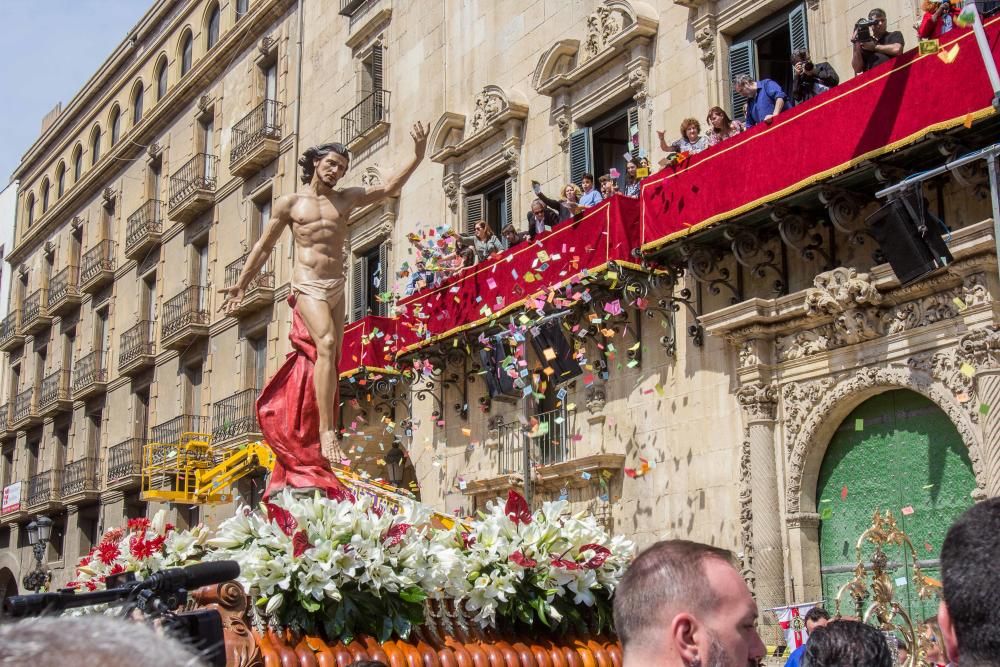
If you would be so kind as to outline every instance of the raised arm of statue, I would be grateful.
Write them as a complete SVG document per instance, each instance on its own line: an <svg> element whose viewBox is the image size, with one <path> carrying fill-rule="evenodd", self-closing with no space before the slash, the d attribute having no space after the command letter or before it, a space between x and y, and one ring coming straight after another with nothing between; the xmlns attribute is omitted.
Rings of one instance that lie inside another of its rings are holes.
<svg viewBox="0 0 1000 667"><path fill-rule="evenodd" d="M272 215L265 227L262 234L248 255L241 273L234 286L217 290L226 296L219 310L227 313L241 303L246 289L264 265L283 231L290 221L291 208L295 200L295 195L284 195L275 201L272 211Z"/></svg>
<svg viewBox="0 0 1000 667"><path fill-rule="evenodd" d="M349 197L352 207L360 207L377 202L387 197L395 197L399 196L401 189L413 173L425 155L427 139L427 131L419 121L413 125L410 133L414 143L414 154L408 164L387 178L385 183L366 187L359 187L349 188L345 193Z"/></svg>

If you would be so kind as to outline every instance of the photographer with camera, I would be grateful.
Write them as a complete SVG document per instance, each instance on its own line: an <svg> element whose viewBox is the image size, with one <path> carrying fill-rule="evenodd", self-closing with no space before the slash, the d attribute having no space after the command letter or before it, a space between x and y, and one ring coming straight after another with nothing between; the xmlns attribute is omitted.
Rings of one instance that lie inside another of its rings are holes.
<svg viewBox="0 0 1000 667"><path fill-rule="evenodd" d="M887 32L887 16L884 10L876 8L870 11L867 20L863 19L857 22L852 38L853 46L852 64L855 74L865 72L900 55L904 49L904 38L901 32L897 31Z"/></svg>
<svg viewBox="0 0 1000 667"><path fill-rule="evenodd" d="M796 104L803 102L822 93L839 84L839 77L833 67L827 62L813 63L808 53L804 48L792 52L793 76L792 97Z"/></svg>
<svg viewBox="0 0 1000 667"><path fill-rule="evenodd" d="M961 6L956 7L948 0L924 0L922 7L924 14L918 30L919 39L936 39L948 32L954 27L954 19L961 13Z"/></svg>

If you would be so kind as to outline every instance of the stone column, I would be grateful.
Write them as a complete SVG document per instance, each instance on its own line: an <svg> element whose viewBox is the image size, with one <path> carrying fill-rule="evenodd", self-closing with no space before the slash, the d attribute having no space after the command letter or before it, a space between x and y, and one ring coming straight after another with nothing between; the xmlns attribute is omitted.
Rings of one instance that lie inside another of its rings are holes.
<svg viewBox="0 0 1000 667"><path fill-rule="evenodd" d="M745 575L751 584L760 610L785 605L784 582L784 564L775 447L775 414L778 392L774 385L755 381L743 385L736 394L744 413L744 435L740 464L740 514L744 553ZM780 631L772 614L762 615L761 634L767 644L777 643Z"/></svg>
<svg viewBox="0 0 1000 667"><path fill-rule="evenodd" d="M980 422L982 430L982 443L981 460L984 479L979 481L984 482L985 497L992 497L1000 495L1000 329L992 327L973 328L959 339L960 361L968 361L976 369L975 384L978 404L988 406L987 414L980 414Z"/></svg>
<svg viewBox="0 0 1000 667"><path fill-rule="evenodd" d="M104 532L113 528L125 526L125 519L124 496L123 491L106 491L100 495L101 509L98 527L98 532L97 539L100 540Z"/></svg>

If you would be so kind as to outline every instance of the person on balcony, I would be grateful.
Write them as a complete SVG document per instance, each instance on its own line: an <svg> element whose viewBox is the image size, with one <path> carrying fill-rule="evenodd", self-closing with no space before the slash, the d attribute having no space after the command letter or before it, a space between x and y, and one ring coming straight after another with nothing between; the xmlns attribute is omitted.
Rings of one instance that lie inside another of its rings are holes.
<svg viewBox="0 0 1000 667"><path fill-rule="evenodd" d="M868 17L869 26L864 30L856 25L852 38L853 47L852 64L855 74L860 74L869 70L900 55L904 51L905 43L902 33L898 31L887 32L887 16L884 10L877 8L870 11Z"/></svg>
<svg viewBox="0 0 1000 667"><path fill-rule="evenodd" d="M828 62L814 63L805 49L799 49L792 53L793 76L792 95L795 104L799 104L834 87L839 84L839 77L834 69Z"/></svg>
<svg viewBox="0 0 1000 667"><path fill-rule="evenodd" d="M583 193L579 203L581 207L586 208L594 206L600 203L603 199L601 193L594 188L594 176L590 173L584 173L581 177L581 184Z"/></svg>
<svg viewBox="0 0 1000 667"><path fill-rule="evenodd" d="M709 129L705 136L709 147L714 146L729 138L733 137L742 132L746 129L744 124L738 120L732 120L724 109L718 106L713 106L708 113L707 120Z"/></svg>
<svg viewBox="0 0 1000 667"><path fill-rule="evenodd" d="M532 240L537 236L554 227L560 222L560 215L556 211L549 208L541 198L535 198L530 205L531 210L527 215L527 237Z"/></svg>
<svg viewBox="0 0 1000 667"><path fill-rule="evenodd" d="M923 16L918 31L919 38L923 40L930 39L938 39L951 30L955 25L954 20L961 12L961 2L957 8L948 0L925 0L922 4Z"/></svg>
<svg viewBox="0 0 1000 667"><path fill-rule="evenodd" d="M600 189L602 200L611 198L616 192L616 180L609 174L603 174L599 179Z"/></svg>
<svg viewBox="0 0 1000 667"><path fill-rule="evenodd" d="M746 73L736 77L733 82L734 90L748 100L745 106L745 124L748 129L760 123L770 124L774 119L786 107L787 95L778 83L770 79L763 79L756 81Z"/></svg>
<svg viewBox="0 0 1000 667"><path fill-rule="evenodd" d="M410 277L405 290L405 295L408 296L427 287L434 285L436 273L427 269L425 261L419 260L416 263L416 270Z"/></svg>
<svg viewBox="0 0 1000 667"><path fill-rule="evenodd" d="M626 174L625 183L623 191L624 195L631 198L639 198L641 191L641 179L637 177L638 165L637 161L633 158L626 163Z"/></svg>
<svg viewBox="0 0 1000 667"><path fill-rule="evenodd" d="M525 240L525 236L517 231L513 224L508 223L501 231L504 245L507 250L517 246Z"/></svg>
<svg viewBox="0 0 1000 667"><path fill-rule="evenodd" d="M486 261L490 256L504 251L503 245L499 238L494 234L487 222L481 220L475 223L473 235L460 235L459 239L464 243L471 244L478 262Z"/></svg>
<svg viewBox="0 0 1000 667"><path fill-rule="evenodd" d="M582 194L580 187L573 183L569 183L565 185L562 192L564 197L560 200L555 200L545 195L541 190L541 185L536 181L532 182L533 190L537 197L545 203L551 209L558 211L559 221L560 222L570 219L581 210L580 198Z"/></svg>

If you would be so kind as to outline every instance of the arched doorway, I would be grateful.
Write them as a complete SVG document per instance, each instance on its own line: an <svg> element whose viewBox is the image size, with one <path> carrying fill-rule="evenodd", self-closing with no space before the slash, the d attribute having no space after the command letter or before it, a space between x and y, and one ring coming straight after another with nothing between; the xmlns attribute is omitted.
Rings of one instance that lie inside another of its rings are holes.
<svg viewBox="0 0 1000 667"><path fill-rule="evenodd" d="M864 401L840 424L828 447L819 472L816 503L820 518L819 536L822 589L827 608L832 610L838 589L852 577L857 539L869 525L875 509L891 509L902 529L910 536L925 574L939 579L938 560L943 539L952 521L971 504L975 480L968 453L959 433L943 411L930 400L909 390L893 390ZM909 558L895 566L896 597L916 621L936 614L937 600L919 600L912 582L912 563ZM854 614L849 598L842 601L842 613ZM900 551L891 551L890 558L898 561Z"/></svg>
<svg viewBox="0 0 1000 667"><path fill-rule="evenodd" d="M10 569L4 567L0 569L0 609L2 609L3 603L7 598L18 595L18 587L16 579Z"/></svg>

